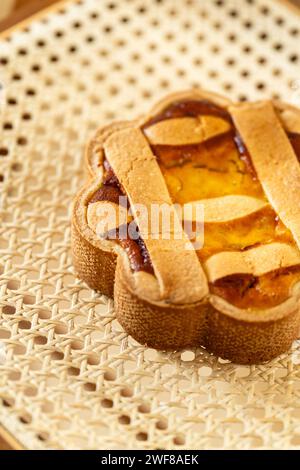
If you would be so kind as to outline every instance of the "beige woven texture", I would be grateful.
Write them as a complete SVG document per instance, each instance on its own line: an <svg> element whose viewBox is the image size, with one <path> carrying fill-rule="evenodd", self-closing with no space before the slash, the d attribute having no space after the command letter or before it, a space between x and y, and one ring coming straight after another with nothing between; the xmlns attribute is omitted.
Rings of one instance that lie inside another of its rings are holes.
<svg viewBox="0 0 300 470"><path fill-rule="evenodd" d="M0 45L1 103L0 182L2 198L1 214L0 343L0 421L25 447L33 449L101 449L152 448L173 449L224 448L228 449L269 448L300 448L300 346L295 342L292 351L265 365L248 367L235 365L210 355L203 349L166 354L145 348L126 335L114 317L113 302L89 289L74 276L70 254L70 205L73 197L84 181L82 155L85 142L99 126L115 118L131 118L146 110L166 93L199 85L238 99L274 96L296 103L300 101L299 51L300 17L284 5L271 0L199 1L152 0L110 1L87 0L66 2L31 22L26 29L18 28Z"/></svg>

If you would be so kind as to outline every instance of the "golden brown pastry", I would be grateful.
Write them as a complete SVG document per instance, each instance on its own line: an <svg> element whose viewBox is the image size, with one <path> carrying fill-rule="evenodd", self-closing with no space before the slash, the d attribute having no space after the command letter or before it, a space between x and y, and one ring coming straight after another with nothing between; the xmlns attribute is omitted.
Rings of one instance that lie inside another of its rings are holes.
<svg viewBox="0 0 300 470"><path fill-rule="evenodd" d="M115 299L116 315L125 330L141 343L158 349L175 350L202 345L215 354L239 363L257 363L269 360L288 349L299 333L300 319L299 299L300 287L300 110L280 102L233 103L218 95L199 90L169 95L152 109L150 113L135 121L114 123L98 131L87 147L86 158L91 178L75 199L72 222L72 244L74 264L79 276L91 287ZM153 206L166 208L172 224L159 223L153 229L149 217ZM202 207L204 236L198 235L198 207Z"/></svg>

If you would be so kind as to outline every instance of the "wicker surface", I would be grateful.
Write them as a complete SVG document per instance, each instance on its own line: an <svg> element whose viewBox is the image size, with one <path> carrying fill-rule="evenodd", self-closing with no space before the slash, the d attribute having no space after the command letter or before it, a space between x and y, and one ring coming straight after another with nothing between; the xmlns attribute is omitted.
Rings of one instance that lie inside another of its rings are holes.
<svg viewBox="0 0 300 470"><path fill-rule="evenodd" d="M147 109L158 98L169 91L199 85L242 99L273 95L295 102L300 100L299 51L300 18L285 6L271 0L233 1L146 0L108 1L87 0L66 3L32 22L25 30L17 29L0 44L0 70L3 87L2 102L0 158L2 203L1 218L0 338L6 349L0 372L0 421L25 447L37 449L103 448L300 448L300 378L298 345L294 344L293 351L264 366L241 367L208 355L203 349L166 354L144 348L128 338L114 318L112 301L90 290L75 278L71 265L69 216L72 198L85 179L82 170L82 150L87 139L98 126L115 118L130 118Z"/></svg>

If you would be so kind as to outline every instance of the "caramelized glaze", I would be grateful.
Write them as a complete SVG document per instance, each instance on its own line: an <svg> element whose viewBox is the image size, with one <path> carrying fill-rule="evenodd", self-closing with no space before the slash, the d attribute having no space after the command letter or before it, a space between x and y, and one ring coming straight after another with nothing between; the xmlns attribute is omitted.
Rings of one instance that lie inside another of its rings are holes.
<svg viewBox="0 0 300 470"><path fill-rule="evenodd" d="M291 143L299 161L300 161L300 135L298 134L293 133L289 133L288 136Z"/></svg>
<svg viewBox="0 0 300 470"><path fill-rule="evenodd" d="M121 230L117 229L117 241L125 250L128 256L131 268L134 271L138 271L143 270L153 274L153 269L151 261L144 242L139 234L137 226L131 222L131 230L135 230L138 236L134 239L128 235L128 231L129 227L127 226L126 230ZM104 161L104 176L102 185L93 195L89 202L90 203L94 203L100 201L109 201L118 204L127 203L127 208L129 208L127 199L120 199L120 196L124 196L125 194L121 188L115 175L107 160ZM106 235L106 239L113 239L109 231ZM115 230L113 236L115 238Z"/></svg>
<svg viewBox="0 0 300 470"><path fill-rule="evenodd" d="M288 298L291 287L300 280L300 267L296 266L283 270L279 270L257 277L249 275L241 275L229 276L219 280L210 286L211 293L222 297L229 302L242 309L252 307L259 309L271 308L283 302Z"/></svg>

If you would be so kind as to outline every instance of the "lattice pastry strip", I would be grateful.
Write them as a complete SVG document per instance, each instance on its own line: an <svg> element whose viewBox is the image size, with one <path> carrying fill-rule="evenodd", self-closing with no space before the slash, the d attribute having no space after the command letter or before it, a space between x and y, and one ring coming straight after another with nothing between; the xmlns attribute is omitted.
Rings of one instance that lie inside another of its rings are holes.
<svg viewBox="0 0 300 470"><path fill-rule="evenodd" d="M196 302L202 299L208 292L207 281L196 254L183 229L170 198L167 187L156 160L145 138L140 130L132 128L113 133L104 145L105 154L119 181L129 198L130 204L142 238L145 242L160 288L156 294L154 300L158 301L165 300L171 303L181 304L188 302ZM149 233L148 218L153 204L168 205L172 222L168 228L158 226L159 233ZM151 284L151 294L153 299L153 284L143 278L137 282L137 288L140 295L150 298L146 290ZM147 211L139 212L137 206L143 204ZM155 277L151 275L150 279Z"/></svg>

